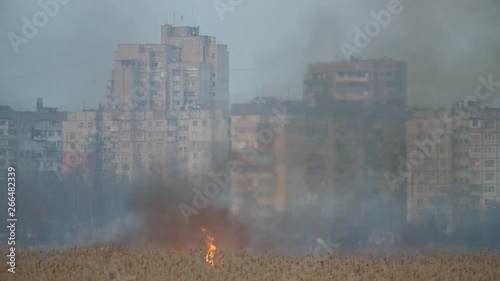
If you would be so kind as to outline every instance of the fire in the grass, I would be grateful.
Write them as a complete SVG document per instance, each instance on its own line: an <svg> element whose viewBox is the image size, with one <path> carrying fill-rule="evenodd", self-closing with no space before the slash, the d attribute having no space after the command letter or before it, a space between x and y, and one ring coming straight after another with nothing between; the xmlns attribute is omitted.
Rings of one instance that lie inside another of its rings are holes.
<svg viewBox="0 0 500 281"><path fill-rule="evenodd" d="M209 234L207 229L202 227L201 229L204 235L206 236L205 243L208 248L207 253L205 259L207 263L210 267L214 267L215 265L215 253L217 248L214 244L214 242L215 238Z"/></svg>

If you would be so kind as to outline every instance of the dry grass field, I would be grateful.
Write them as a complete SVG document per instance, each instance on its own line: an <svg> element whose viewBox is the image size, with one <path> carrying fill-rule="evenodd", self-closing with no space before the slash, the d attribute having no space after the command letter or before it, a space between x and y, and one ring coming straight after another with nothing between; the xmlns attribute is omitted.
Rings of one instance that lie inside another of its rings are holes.
<svg viewBox="0 0 500 281"><path fill-rule="evenodd" d="M287 281L310 280L374 281L378 280L431 281L485 280L496 281L500 280L500 254L493 254L486 252L471 254L452 255L444 253L422 256L389 256L384 259L358 256L335 256L316 258L309 256L279 256L272 253L250 254L239 252L216 252L213 267L207 261L208 257L206 249L177 252L107 248L91 248L80 249L74 248L70 250L53 250L49 252L26 250L18 251L16 270L15 274L8 273L5 261L6 252L1 253L0 280L39 281L47 281L51 280L64 281L114 280L118 281L131 280L146 280L150 281L177 280L269 280Z"/></svg>

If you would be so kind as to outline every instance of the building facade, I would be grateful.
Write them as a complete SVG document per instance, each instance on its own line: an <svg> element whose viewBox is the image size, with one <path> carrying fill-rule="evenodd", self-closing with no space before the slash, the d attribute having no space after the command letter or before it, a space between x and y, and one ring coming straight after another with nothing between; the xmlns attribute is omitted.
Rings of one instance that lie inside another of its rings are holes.
<svg viewBox="0 0 500 281"><path fill-rule="evenodd" d="M120 44L115 54L115 60L112 78L107 85L110 92L108 96L108 107L116 109L131 108L148 111L182 110L194 106L221 111L227 116L229 111L229 55L226 45L217 44L215 37L200 35L198 27L176 27L164 24L161 28L161 44Z"/></svg>
<svg viewBox="0 0 500 281"><path fill-rule="evenodd" d="M300 201L305 193L303 180L305 175L304 154L305 141L300 139L303 134L303 119L296 119L299 108L295 103L280 103L274 98L256 98L249 104L236 104L232 105L231 130L231 160L236 162L238 167L231 172L231 210L236 214L253 218L269 218L283 213L289 205Z"/></svg>
<svg viewBox="0 0 500 281"><path fill-rule="evenodd" d="M310 65L304 81L304 100L312 106L332 101L364 101L393 103L402 106L406 106L407 72L407 67L406 63L387 58L368 60L354 59L350 61L340 61L325 63L321 63Z"/></svg>
<svg viewBox="0 0 500 281"><path fill-rule="evenodd" d="M449 110L430 110L418 109L413 112L413 118L406 123L408 140L407 153L420 154L425 156L421 162L413 160L417 165L413 165L413 172L407 179L408 199L407 212L409 221L416 221L430 217L434 219L438 224L440 232L451 234L459 221L470 212L483 211L500 202L499 179L499 139L500 135L499 118L500 109L494 108L480 108L479 105L466 106L462 103L458 103ZM440 144L433 135L437 130L443 131L443 140Z"/></svg>
<svg viewBox="0 0 500 281"><path fill-rule="evenodd" d="M5 172L8 166L14 166L24 173L35 175L38 181L50 182L55 183L61 178L61 169L60 165L62 157L63 146L62 127L62 123L66 116L66 112L61 112L56 108L44 107L42 99L37 99L37 111L16 111L6 106L0 107L0 166Z"/></svg>

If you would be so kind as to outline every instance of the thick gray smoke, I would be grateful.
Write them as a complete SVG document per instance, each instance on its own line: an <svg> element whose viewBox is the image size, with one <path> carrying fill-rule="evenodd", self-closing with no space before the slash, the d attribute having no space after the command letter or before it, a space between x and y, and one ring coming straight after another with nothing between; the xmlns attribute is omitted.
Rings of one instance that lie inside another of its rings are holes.
<svg viewBox="0 0 500 281"><path fill-rule="evenodd" d="M478 76L493 75L495 81L500 80L500 33L495 30L500 24L500 2L493 0L474 2L463 0L432 1L428 0L418 1L400 0L402 11L392 17L388 25L381 30L361 52L359 56L368 59L373 58L388 57L408 62L409 105L428 106L449 106L454 102L474 93ZM256 81L264 82L264 86L259 86L265 94L287 97L289 87L293 97L301 98L303 77L307 71L307 65L311 63L344 59L343 53L340 47L343 42L354 45L355 27L365 30L365 25L374 19L370 12L386 9L390 0L365 1L361 0L327 0L311 3L297 19L296 29L289 28L283 33L278 35L281 39L280 44L261 51L255 57L255 69L274 69L274 71L263 71L255 75ZM302 1L287 1L287 5L300 5ZM488 101L499 106L498 94L495 100Z"/></svg>

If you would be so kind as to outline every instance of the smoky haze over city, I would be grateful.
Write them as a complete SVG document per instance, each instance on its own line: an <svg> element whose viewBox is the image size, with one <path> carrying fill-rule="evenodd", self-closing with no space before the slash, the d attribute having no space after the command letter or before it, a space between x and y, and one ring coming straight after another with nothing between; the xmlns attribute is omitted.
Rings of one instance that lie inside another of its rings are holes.
<svg viewBox="0 0 500 281"><path fill-rule="evenodd" d="M8 0L0 2L0 147L1 216L5 225L0 232L0 280L219 280L351 280L427 280L497 280L500 257L500 37L500 2L495 0L471 1L354 0L274 1L223 0L147 1Z"/></svg>

